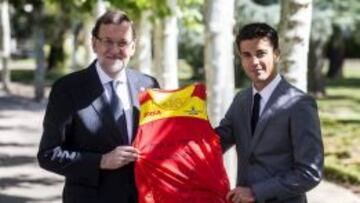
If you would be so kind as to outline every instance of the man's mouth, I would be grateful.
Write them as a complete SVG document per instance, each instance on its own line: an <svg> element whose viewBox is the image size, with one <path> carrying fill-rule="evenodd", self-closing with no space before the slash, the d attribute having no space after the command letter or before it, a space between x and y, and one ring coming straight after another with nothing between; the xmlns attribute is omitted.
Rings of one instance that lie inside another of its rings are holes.
<svg viewBox="0 0 360 203"><path fill-rule="evenodd" d="M122 60L121 57L117 56L106 56L107 59L112 60Z"/></svg>
<svg viewBox="0 0 360 203"><path fill-rule="evenodd" d="M257 68L252 71L256 74L259 74L263 72L263 69L259 68Z"/></svg>

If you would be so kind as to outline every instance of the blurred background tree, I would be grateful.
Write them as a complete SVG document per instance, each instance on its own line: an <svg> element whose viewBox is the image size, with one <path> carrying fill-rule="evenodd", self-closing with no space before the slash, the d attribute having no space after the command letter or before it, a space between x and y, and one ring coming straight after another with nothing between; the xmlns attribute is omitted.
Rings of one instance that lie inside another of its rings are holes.
<svg viewBox="0 0 360 203"><path fill-rule="evenodd" d="M1 79L3 83L3 88L5 92L10 93L10 87L9 89L10 81L10 71L8 66L8 62L10 57L11 40L10 23L9 8L9 4L7 0L1 0L0 3L0 33L1 39L0 43L1 47L0 50L1 50L0 54L1 60L0 64L2 68L2 75Z"/></svg>
<svg viewBox="0 0 360 203"><path fill-rule="evenodd" d="M36 59L37 68L34 77L35 91L37 100L44 98L43 90L45 86L45 74L53 72L67 73L84 67L94 59L94 55L91 49L91 37L90 33L95 18L107 9L120 8L126 11L134 20L138 30L137 51L132 64L134 68L157 77L162 81L163 87L174 87L195 81L204 81L206 72L204 66L205 40L205 18L206 12L203 0L186 0L182 1L158 0L151 1L143 0L128 0L124 1L110 0L11 0L10 5L11 33L12 41L17 43L11 49L12 57L24 57ZM360 27L359 13L360 7L357 0L342 1L338 0L318 0L313 3L312 21L307 70L307 78L308 90L318 96L322 96L326 94L325 76L330 79L341 77L343 60L345 56L359 57L360 33L355 31ZM234 4L234 19L233 34L245 24L259 21L268 23L275 27L279 27L281 10L280 0L236 0ZM235 56L234 67L235 86L240 87L249 82L240 67L239 59ZM188 64L182 66L190 70L191 74L178 75L179 69L178 64ZM2 74L3 84L9 84L9 77L5 68ZM326 64L330 64L328 69L322 69ZM166 22L172 27L165 29ZM233 48L233 55L237 54L237 50ZM327 58L329 63L325 63Z"/></svg>
<svg viewBox="0 0 360 203"><path fill-rule="evenodd" d="M326 76L330 79L341 77L343 64L345 57L360 57L360 54L355 50L360 48L360 31L359 33L360 27L360 3L356 0L341 1L339 0L319 0L314 2L314 8L313 15L309 57L308 76L309 91L320 98L326 95L325 80L323 70L325 59L329 59L329 65ZM351 45L347 48L346 44Z"/></svg>

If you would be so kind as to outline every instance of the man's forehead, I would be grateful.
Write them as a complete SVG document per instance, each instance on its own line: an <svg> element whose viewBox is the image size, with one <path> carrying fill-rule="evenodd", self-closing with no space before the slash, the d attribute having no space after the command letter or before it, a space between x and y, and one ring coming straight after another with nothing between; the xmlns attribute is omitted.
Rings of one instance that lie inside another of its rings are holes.
<svg viewBox="0 0 360 203"><path fill-rule="evenodd" d="M256 38L243 40L239 42L239 46L240 50L246 48L251 48L258 47L269 48L269 47L273 48L273 46L269 38L265 37L261 38Z"/></svg>
<svg viewBox="0 0 360 203"><path fill-rule="evenodd" d="M100 30L104 29L117 28L121 28L126 29L131 28L131 23L126 21L124 21L120 23L104 23L100 24Z"/></svg>
<svg viewBox="0 0 360 203"><path fill-rule="evenodd" d="M124 35L122 36L130 35L131 37L131 24L125 21L120 24L113 24L115 23L107 24L101 24L99 29L99 33L100 35L104 34L111 35Z"/></svg>

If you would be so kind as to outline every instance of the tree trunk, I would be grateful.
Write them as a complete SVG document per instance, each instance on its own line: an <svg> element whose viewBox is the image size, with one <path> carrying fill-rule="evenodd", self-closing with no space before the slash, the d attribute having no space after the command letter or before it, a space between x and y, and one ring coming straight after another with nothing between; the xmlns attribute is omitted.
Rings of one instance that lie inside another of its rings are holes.
<svg viewBox="0 0 360 203"><path fill-rule="evenodd" d="M59 25L54 28L54 33L51 39L50 44L50 50L48 58L47 69L48 70L50 70L54 68L69 68L65 66L65 59L66 59L64 47L65 37L65 35L70 25L70 21L67 16L66 12L68 12L66 6L65 8L65 4L61 4L60 7L59 11L59 15L56 17L56 21Z"/></svg>
<svg viewBox="0 0 360 203"><path fill-rule="evenodd" d="M58 40L55 40L50 46L50 50L48 58L48 63L47 69L50 70L54 68L56 68L63 67L65 59L64 47L63 46L64 42L64 38L59 36ZM64 35L64 33L61 33L61 35Z"/></svg>
<svg viewBox="0 0 360 203"><path fill-rule="evenodd" d="M234 66L233 43L234 36L232 32L234 23L233 15L234 5L234 1L226 1L226 3L220 0L213 0L208 2L206 11L206 15L205 52L205 63L206 79L209 102L208 100L210 118L212 119L213 123L218 123L223 116L233 98L234 92Z"/></svg>
<svg viewBox="0 0 360 203"><path fill-rule="evenodd" d="M141 14L140 22L136 25L138 33L137 35L137 39L136 44L137 42L136 50L134 58L134 68L145 74L153 75L152 66L152 53L151 55L152 50L151 43L151 23L149 20L150 15L150 11L146 11Z"/></svg>
<svg viewBox="0 0 360 203"><path fill-rule="evenodd" d="M160 85L160 87L164 88L164 84L165 82L162 76L162 69L161 65L162 65L163 52L162 47L163 47L162 32L162 23L159 19L155 21L154 26L153 33L154 39L154 43L153 47L154 51L154 61L152 69L153 69L154 73L154 75L158 81Z"/></svg>
<svg viewBox="0 0 360 203"><path fill-rule="evenodd" d="M336 79L341 78L343 77L342 68L344 63L345 57L345 42L343 34L343 32L341 28L335 27L334 32L329 41L328 51L329 67L327 74L328 79Z"/></svg>
<svg viewBox="0 0 360 203"><path fill-rule="evenodd" d="M307 90L307 61L309 46L310 31L311 27L312 11L312 0L281 0L281 17L279 29L280 44L281 56L281 60L280 65L281 71L289 82L296 86L300 89L306 92Z"/></svg>
<svg viewBox="0 0 360 203"><path fill-rule="evenodd" d="M218 124L228 108L234 96L234 66L233 43L234 9L234 0L229 0L225 1L219 0L211 0L206 1L205 10L206 14L205 43L205 63L208 105L209 117L214 127ZM237 168L236 165L236 156L234 150L233 150L225 155L225 164L232 186L234 186Z"/></svg>
<svg viewBox="0 0 360 203"><path fill-rule="evenodd" d="M93 29L94 23L94 18L91 16L90 16L86 18L84 26L85 37L84 41L85 45L85 64L89 64L96 58L96 54L93 52L91 38L92 40L91 30Z"/></svg>
<svg viewBox="0 0 360 203"><path fill-rule="evenodd" d="M176 8L176 0L166 0L167 4L171 11L171 15L166 17L160 20L159 24L155 25L159 28L155 30L156 40L156 46L160 45L161 49L157 49L155 53L155 59L158 60L156 63L159 67L155 67L160 71L156 73L159 80L161 87L167 89L174 89L179 87L178 75L177 66L177 36L178 32L176 14L175 16Z"/></svg>
<svg viewBox="0 0 360 203"><path fill-rule="evenodd" d="M1 60L2 70L1 77L3 85L3 88L5 92L10 93L10 88L11 76L10 78L11 73L8 66L8 62L10 55L10 45L11 41L10 26L9 7L8 2L7 0L2 0L1 3L1 55Z"/></svg>
<svg viewBox="0 0 360 203"><path fill-rule="evenodd" d="M92 35L91 33L93 28L95 24L96 19L106 12L106 8L105 1L103 0L97 0L97 3L95 8L93 8L92 14L86 17L85 20L84 27L85 37L84 41L85 45L84 44L85 52L85 64L89 64L94 60L96 59L96 55L93 50L92 47Z"/></svg>
<svg viewBox="0 0 360 203"><path fill-rule="evenodd" d="M42 23L43 15L43 5L39 5L39 7L35 9L34 13L35 23L34 35L35 39L36 63L36 68L34 77L35 79L35 100L39 102L43 99L44 99L45 79L45 66L46 68L45 59L44 47L45 43L45 35Z"/></svg>
<svg viewBox="0 0 360 203"><path fill-rule="evenodd" d="M71 47L71 61L70 65L71 69L72 72L78 70L80 67L80 63L78 60L77 54L80 42L79 41L79 35L81 31L82 28L83 30L83 26L82 23L77 23L72 30L71 37L72 44Z"/></svg>
<svg viewBox="0 0 360 203"><path fill-rule="evenodd" d="M106 12L106 8L105 1L103 0L97 0L96 8L95 12L95 16L99 17L105 13Z"/></svg>
<svg viewBox="0 0 360 203"><path fill-rule="evenodd" d="M308 86L309 92L310 92L318 98L324 97L326 93L325 90L325 81L324 77L322 73L322 69L324 65L324 49L325 41L321 39L315 41L313 40L310 41L310 45L308 71Z"/></svg>

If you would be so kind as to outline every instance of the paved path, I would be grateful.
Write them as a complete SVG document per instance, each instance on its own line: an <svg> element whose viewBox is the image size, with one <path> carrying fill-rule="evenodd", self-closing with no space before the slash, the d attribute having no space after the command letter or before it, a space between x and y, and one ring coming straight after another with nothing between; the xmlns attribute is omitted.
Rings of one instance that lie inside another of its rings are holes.
<svg viewBox="0 0 360 203"><path fill-rule="evenodd" d="M36 161L36 154L41 132L41 126L45 105L35 103L27 99L17 97L8 97L0 95L0 203L60 203L63 181L62 177L49 173L39 168ZM319 187L309 193L309 203L360 203L359 197L339 186L326 182L322 182Z"/></svg>
<svg viewBox="0 0 360 203"><path fill-rule="evenodd" d="M36 161L36 154L41 132L41 126L44 109L45 104L37 104L26 99L3 97L0 96L0 203L60 203L61 194L61 190L63 182L61 177L47 172L39 168Z"/></svg>

